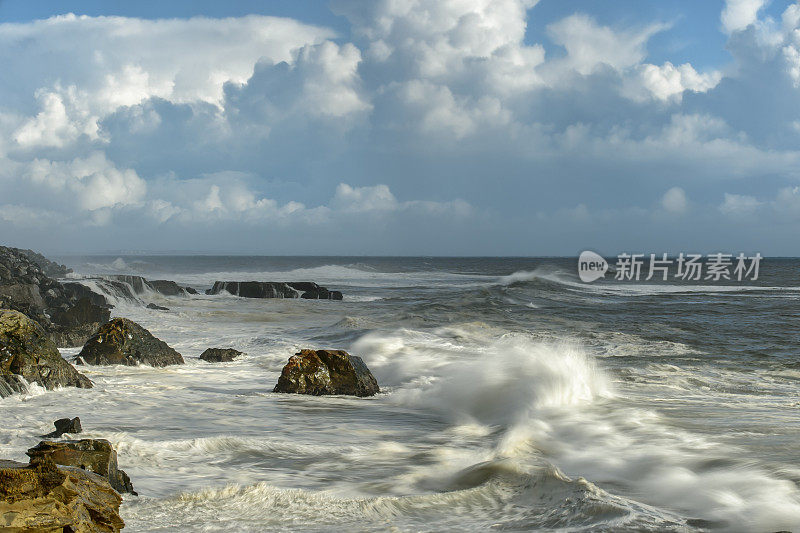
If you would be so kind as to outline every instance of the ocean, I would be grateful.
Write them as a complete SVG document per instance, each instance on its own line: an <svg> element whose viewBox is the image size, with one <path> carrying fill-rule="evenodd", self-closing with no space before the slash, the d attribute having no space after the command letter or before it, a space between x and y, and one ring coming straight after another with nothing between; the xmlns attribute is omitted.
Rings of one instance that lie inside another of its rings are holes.
<svg viewBox="0 0 800 533"><path fill-rule="evenodd" d="M96 388L47 391L33 385L29 393L0 400L4 421L0 439L0 457L21 460L58 417L81 417L85 437L110 439L140 496L127 496L120 510L128 531L659 531L757 531L800 530L800 259L764 259L756 282L580 282L575 258L424 258L185 256L57 257L81 275L133 274L192 286L202 293L190 298L145 294L139 301L116 301L112 314L135 320L183 354L187 365L168 367L82 367ZM338 348L363 358L383 390L372 398L314 397L271 393L287 358L303 348ZM344 300L254 299L201 294L216 281L313 281L344 294ZM197 358L208 347L236 348L247 354L230 363L207 363ZM169 312L144 308L147 302L169 307ZM74 356L80 349L63 349L64 357Z"/></svg>

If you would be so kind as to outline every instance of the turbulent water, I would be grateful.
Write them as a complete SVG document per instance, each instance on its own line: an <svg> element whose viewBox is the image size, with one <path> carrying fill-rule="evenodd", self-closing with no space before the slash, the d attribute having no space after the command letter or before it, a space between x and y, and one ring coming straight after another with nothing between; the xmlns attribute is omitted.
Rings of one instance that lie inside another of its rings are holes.
<svg viewBox="0 0 800 533"><path fill-rule="evenodd" d="M121 510L128 531L420 531L507 530L632 531L759 531L800 530L800 421L797 389L800 373L800 260L765 259L759 281L747 285L601 282L585 285L576 278L574 259L456 259L189 257L60 257L79 274L135 274L208 289L215 280L312 281L345 294L345 301L253 300L221 295L183 298L146 294L141 302L119 301L113 313L139 322L185 355L185 367L94 367L86 369L96 388L46 391L35 387L27 394L1 400L0 457L20 460L57 417L80 416L88 437L110 439L140 496L126 498ZM312 397L271 393L283 365L299 348L342 348L363 358L384 390L374 398ZM210 364L197 358L207 347L232 347L248 353L232 363ZM145 309L146 302L170 307L170 312Z"/></svg>

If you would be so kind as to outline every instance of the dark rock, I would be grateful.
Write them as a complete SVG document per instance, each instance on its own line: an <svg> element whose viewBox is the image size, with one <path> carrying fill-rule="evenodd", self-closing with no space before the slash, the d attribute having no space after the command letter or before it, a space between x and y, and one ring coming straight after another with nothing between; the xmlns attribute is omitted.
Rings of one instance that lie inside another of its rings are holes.
<svg viewBox="0 0 800 533"><path fill-rule="evenodd" d="M104 365L117 364L132 366L140 364L145 364L156 367L160 367L176 364L185 364L182 356L164 342L154 336L147 330L131 320L123 318L115 318L100 327L98 332L87 341L82 350L75 359L76 364Z"/></svg>
<svg viewBox="0 0 800 533"><path fill-rule="evenodd" d="M56 420L54 423L56 430L48 434L42 436L42 438L60 438L64 433L77 434L83 432L79 416L71 419L67 418Z"/></svg>
<svg viewBox="0 0 800 533"><path fill-rule="evenodd" d="M92 382L62 358L55 345L39 324L17 311L0 309L0 373L4 386L0 386L0 397L9 389L15 392L21 392L18 387L22 386L19 376L31 383L35 382L49 390L59 386L72 386L82 388L92 388Z"/></svg>
<svg viewBox="0 0 800 533"><path fill-rule="evenodd" d="M65 291L76 299L86 298L95 305L108 308L113 308L114 306L110 304L105 296L97 293L82 283L76 282L62 282Z"/></svg>
<svg viewBox="0 0 800 533"><path fill-rule="evenodd" d="M60 328L50 333L50 337L57 346L62 347L80 347L84 345L88 339L94 335L103 324L99 322L76 326L71 328Z"/></svg>
<svg viewBox="0 0 800 533"><path fill-rule="evenodd" d="M200 355L200 359L209 362L228 362L232 361L237 357L244 353L230 348L225 349L219 348L208 348Z"/></svg>
<svg viewBox="0 0 800 533"><path fill-rule="evenodd" d="M362 360L341 350L303 350L290 358L284 369L273 392L309 394L314 395L353 395L362 397L374 395L380 391L376 380Z"/></svg>
<svg viewBox="0 0 800 533"><path fill-rule="evenodd" d="M188 292L184 287L179 286L176 282L168 280L148 280L140 276L126 275L114 275L105 277L109 280L122 282L130 286L135 294L140 295L145 294L149 291L158 293L167 296L186 296Z"/></svg>
<svg viewBox="0 0 800 533"><path fill-rule="evenodd" d="M73 272L73 270L65 266L49 260L44 256L32 250L26 249L13 248L11 249L25 256L30 260L39 266L43 273L50 278L64 278L68 274Z"/></svg>
<svg viewBox="0 0 800 533"><path fill-rule="evenodd" d="M207 290L206 294L213 295L225 291L233 295L249 298L290 298L317 299L331 299L342 300L342 294L338 291L331 291L312 282L259 282L255 281L243 282L227 281L229 282L216 281L211 289Z"/></svg>
<svg viewBox="0 0 800 533"><path fill-rule="evenodd" d="M187 286L188 287L184 287L185 291L189 294L193 295L197 295L198 293L199 292L195 289Z"/></svg>
<svg viewBox="0 0 800 533"><path fill-rule="evenodd" d="M179 286L176 282L168 280L152 280L148 283L156 292L168 296L183 296L188 292L183 287Z"/></svg>
<svg viewBox="0 0 800 533"><path fill-rule="evenodd" d="M136 495L129 477L126 473L118 468L117 454L108 440L100 439L83 439L77 440L56 442L52 441L42 441L36 447L29 449L26 453L31 459L32 463L37 461L50 460L58 465L80 468L94 473L108 480L111 486L119 493L128 493Z"/></svg>
<svg viewBox="0 0 800 533"><path fill-rule="evenodd" d="M84 297L78 300L73 307L65 311L56 313L53 318L53 322L61 326L69 328L87 324L101 324L107 322L110 318L110 312L108 308L93 304L89 298Z"/></svg>
<svg viewBox="0 0 800 533"><path fill-rule="evenodd" d="M170 309L169 308L157 305L153 303L149 303L146 307L149 309L156 310L160 310L167 311Z"/></svg>
<svg viewBox="0 0 800 533"><path fill-rule="evenodd" d="M285 283L273 282L259 282L255 281L245 282L225 282L217 281L210 290L206 291L206 294L218 294L223 291L225 291L233 295L248 298L298 298L298 293Z"/></svg>
<svg viewBox="0 0 800 533"><path fill-rule="evenodd" d="M83 331L90 329L86 322L76 323L77 318L87 313L88 307L84 305L79 311L69 314L70 309L77 305L80 298L57 281L46 275L38 264L30 259L27 252L0 246L0 308L17 310L38 323L59 346L71 346L76 344L62 344L62 341L73 341L81 337ZM66 325L58 322L64 317L72 325ZM89 305L95 305L99 300L89 298ZM80 328L81 334L69 330L74 328Z"/></svg>
<svg viewBox="0 0 800 533"><path fill-rule="evenodd" d="M0 530L11 532L62 532L82 532L117 533L125 526L119 514L119 509L122 499L104 478L79 468L57 467L53 462L42 459L27 465L13 461L0 460Z"/></svg>

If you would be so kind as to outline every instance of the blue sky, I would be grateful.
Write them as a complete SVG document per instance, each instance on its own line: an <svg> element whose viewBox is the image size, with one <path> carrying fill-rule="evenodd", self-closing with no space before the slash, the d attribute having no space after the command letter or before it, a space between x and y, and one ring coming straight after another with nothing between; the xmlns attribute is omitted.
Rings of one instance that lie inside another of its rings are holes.
<svg viewBox="0 0 800 533"><path fill-rule="evenodd" d="M0 235L2 242L54 252L98 252L124 249L288 254L573 255L587 248L606 252L755 251L778 255L797 255L800 224L800 6L787 0L664 1L516 0L421 1L129 2L70 2L21 2L1 0L0 9Z"/></svg>

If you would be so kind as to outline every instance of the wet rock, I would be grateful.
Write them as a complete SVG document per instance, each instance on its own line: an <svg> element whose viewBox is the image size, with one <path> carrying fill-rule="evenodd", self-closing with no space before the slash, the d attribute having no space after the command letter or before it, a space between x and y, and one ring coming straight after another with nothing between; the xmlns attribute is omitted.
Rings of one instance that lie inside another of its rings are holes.
<svg viewBox="0 0 800 533"><path fill-rule="evenodd" d="M84 297L78 300L76 304L68 310L56 313L53 318L53 322L59 326L55 331L51 332L51 337L58 346L67 347L76 347L81 346L98 330L101 325L109 320L110 312L108 308L96 305L88 298Z"/></svg>
<svg viewBox="0 0 800 533"><path fill-rule="evenodd" d="M360 357L352 356L341 350L300 350L302 351L291 357L283 369L274 392L319 395L351 395L363 397L370 396L380 392L377 382Z"/></svg>
<svg viewBox="0 0 800 533"><path fill-rule="evenodd" d="M331 291L312 282L264 282L252 281L246 282L226 281L216 281L211 289L207 290L206 294L213 295L224 291L236 296L251 298L290 298L317 299L327 299L342 300L342 293L338 291Z"/></svg>
<svg viewBox="0 0 800 533"><path fill-rule="evenodd" d="M91 303L101 307L112 308L115 307L107 301L109 300L105 296L94 291L82 283L76 282L61 282L66 292L76 299L88 298Z"/></svg>
<svg viewBox="0 0 800 533"><path fill-rule="evenodd" d="M39 267L45 275L51 278L64 278L68 274L73 272L73 270L63 265L50 260L41 254L29 249L10 248L13 250L25 256Z"/></svg>
<svg viewBox="0 0 800 533"><path fill-rule="evenodd" d="M59 346L70 346L60 342L75 339L77 335L70 329L77 328L87 329L88 322L66 325L59 323L59 317L78 317L86 312L86 306L69 316L69 311L78 304L80 298L57 281L48 276L37 263L30 259L26 251L0 246L0 308L13 309L19 311L38 323ZM47 268L58 270L54 263ZM90 299L88 304L96 305L94 300Z"/></svg>
<svg viewBox="0 0 800 533"><path fill-rule="evenodd" d="M31 458L31 462L46 460L50 460L58 465L80 468L94 473L106 479L115 490L120 493L128 493L136 495L129 477L124 471L118 468L117 454L109 441L102 439L84 439L57 442L49 441L42 441L35 447L28 450L26 454Z"/></svg>
<svg viewBox="0 0 800 533"><path fill-rule="evenodd" d="M160 310L167 311L170 309L169 308L161 306L158 305L153 303L149 303L146 307L149 309L156 310Z"/></svg>
<svg viewBox="0 0 800 533"><path fill-rule="evenodd" d="M199 292L195 289L191 287L187 286L188 287L184 287L185 291L189 294L193 295L197 295L198 293Z"/></svg>
<svg viewBox="0 0 800 533"><path fill-rule="evenodd" d="M58 438L66 433L71 434L77 434L83 432L79 416L74 418L63 418L55 421L54 424L56 430L50 433L42 436L42 438Z"/></svg>
<svg viewBox="0 0 800 533"><path fill-rule="evenodd" d="M170 280L148 280L140 276L128 275L114 275L105 277L105 279L124 283L130 286L135 294L140 295L150 292L155 292L167 296L186 296L188 292L185 288Z"/></svg>
<svg viewBox="0 0 800 533"><path fill-rule="evenodd" d="M0 460L0 530L10 532L32 532L117 533L125 526L119 514L119 509L122 499L104 478L79 468L58 467L50 460L33 461L28 465L12 461Z"/></svg>
<svg viewBox="0 0 800 533"><path fill-rule="evenodd" d="M232 361L237 357L244 353L230 348L225 349L219 348L208 348L200 355L200 359L209 362L228 362Z"/></svg>
<svg viewBox="0 0 800 533"><path fill-rule="evenodd" d="M76 364L104 365L117 364L132 366L143 364L158 367L176 364L185 364L181 354L153 335L147 330L138 324L128 319L122 318L114 318L99 329L97 333L88 340L81 351L75 359Z"/></svg>
<svg viewBox="0 0 800 533"><path fill-rule="evenodd" d="M0 386L0 396L7 395L3 392L10 388L14 392L21 392L20 387L25 388L20 377L31 383L36 383L50 390L60 386L72 386L82 388L91 388L93 383L62 358L56 346L39 324L17 311L4 309L0 309L0 372L4 386Z"/></svg>

